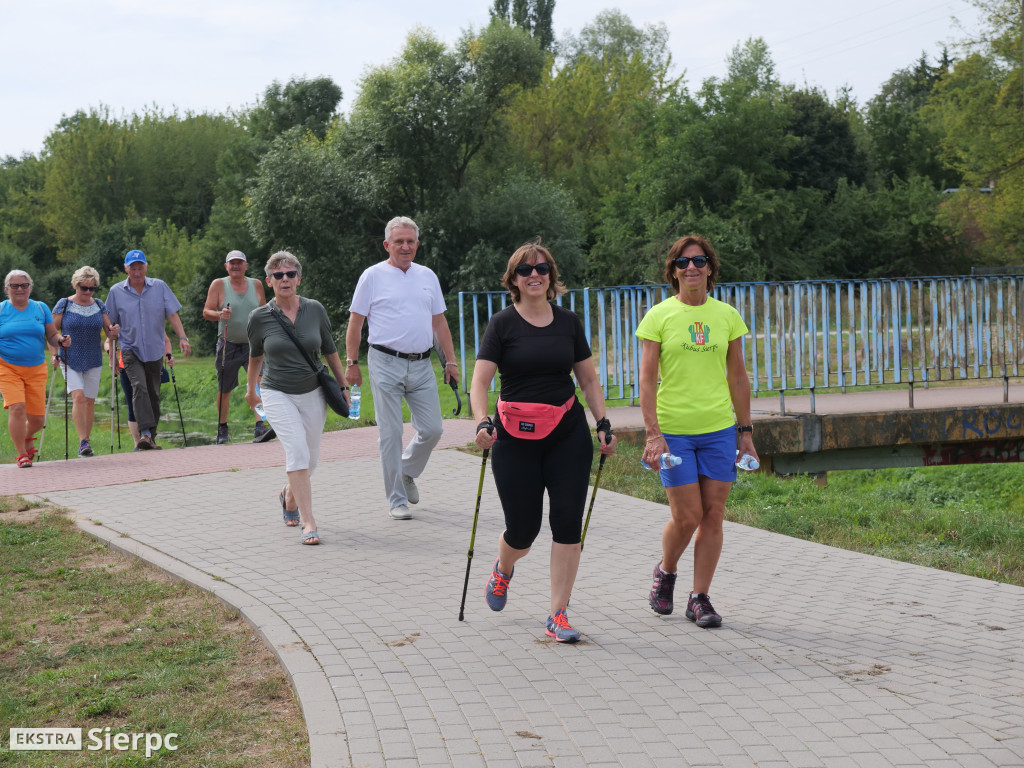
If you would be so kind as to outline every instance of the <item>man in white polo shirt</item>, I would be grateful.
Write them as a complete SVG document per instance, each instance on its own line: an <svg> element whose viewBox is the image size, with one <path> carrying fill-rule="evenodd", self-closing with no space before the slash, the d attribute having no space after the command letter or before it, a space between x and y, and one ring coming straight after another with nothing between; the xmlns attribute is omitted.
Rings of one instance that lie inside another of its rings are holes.
<svg viewBox="0 0 1024 768"><path fill-rule="evenodd" d="M446 360L444 381L459 381L451 333L444 315L445 305L438 278L432 270L414 262L418 244L418 225L409 217L396 217L386 224L384 246L389 258L365 270L358 281L351 302L351 315L346 334L346 378L350 385L363 383L358 358L363 322L367 320L369 349L367 358L375 415L379 431L379 451L390 514L393 519L410 519L409 505L418 503L419 495L415 480L424 470L432 450L442 435L442 421L437 385L430 358L434 336L438 339ZM408 403L415 434L403 451L402 397Z"/></svg>

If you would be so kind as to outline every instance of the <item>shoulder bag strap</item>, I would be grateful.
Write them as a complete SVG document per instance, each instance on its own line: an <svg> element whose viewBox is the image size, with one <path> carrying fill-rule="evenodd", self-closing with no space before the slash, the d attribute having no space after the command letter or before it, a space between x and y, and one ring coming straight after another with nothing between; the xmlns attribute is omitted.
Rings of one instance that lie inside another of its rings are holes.
<svg viewBox="0 0 1024 768"><path fill-rule="evenodd" d="M300 352L315 373L320 372L320 367L316 365L309 355L303 347L294 333L288 326L280 315L280 311L275 306L267 304L270 306L270 312L275 318L292 341L293 341Z"/></svg>

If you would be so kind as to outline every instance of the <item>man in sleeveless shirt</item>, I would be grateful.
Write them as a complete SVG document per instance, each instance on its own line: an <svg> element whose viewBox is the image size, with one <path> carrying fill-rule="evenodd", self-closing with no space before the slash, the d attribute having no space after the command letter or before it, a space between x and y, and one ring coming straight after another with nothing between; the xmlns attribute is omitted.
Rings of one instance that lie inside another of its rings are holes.
<svg viewBox="0 0 1024 768"><path fill-rule="evenodd" d="M247 369L249 357L247 323L250 312L267 302L262 282L246 276L247 256L239 250L232 250L226 256L225 267L229 277L215 279L210 285L203 311L204 319L218 323L215 367L218 375L218 390L217 403L218 417L217 444L225 444L230 442L227 420L230 404L230 392L238 386L239 369ZM263 442L274 438L274 433L255 413L254 442Z"/></svg>

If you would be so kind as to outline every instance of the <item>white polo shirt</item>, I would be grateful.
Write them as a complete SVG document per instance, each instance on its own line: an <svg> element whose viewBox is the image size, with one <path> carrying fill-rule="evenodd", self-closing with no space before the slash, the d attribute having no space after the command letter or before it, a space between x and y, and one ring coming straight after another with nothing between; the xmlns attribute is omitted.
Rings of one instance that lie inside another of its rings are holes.
<svg viewBox="0 0 1024 768"><path fill-rule="evenodd" d="M368 343L385 346L400 352L411 354L429 351L433 345L432 317L444 312L446 307L438 278L431 269L413 262L406 272L384 261L365 270L358 280L349 310L368 318Z"/></svg>

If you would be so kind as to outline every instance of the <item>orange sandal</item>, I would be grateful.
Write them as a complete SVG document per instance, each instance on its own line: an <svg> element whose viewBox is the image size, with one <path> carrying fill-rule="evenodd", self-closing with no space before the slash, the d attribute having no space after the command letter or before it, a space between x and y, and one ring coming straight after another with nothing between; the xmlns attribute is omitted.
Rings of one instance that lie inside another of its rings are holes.
<svg viewBox="0 0 1024 768"><path fill-rule="evenodd" d="M17 456L17 466L20 468L28 468L32 467L32 457L28 453Z"/></svg>

